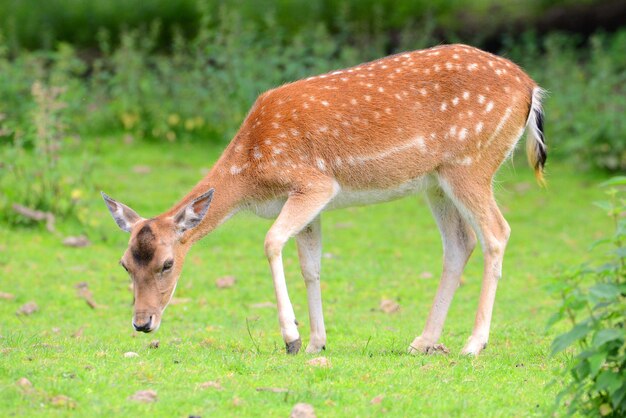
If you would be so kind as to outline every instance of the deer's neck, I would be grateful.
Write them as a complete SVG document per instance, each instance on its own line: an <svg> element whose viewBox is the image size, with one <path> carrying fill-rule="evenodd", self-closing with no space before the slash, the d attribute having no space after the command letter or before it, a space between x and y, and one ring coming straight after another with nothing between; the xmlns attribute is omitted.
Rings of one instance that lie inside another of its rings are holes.
<svg viewBox="0 0 626 418"><path fill-rule="evenodd" d="M215 189L209 209L201 223L196 227L186 232L183 241L191 245L211 232L240 210L241 206L245 199L245 180L231 175L228 171L224 169L225 164L222 157L214 166L206 176L199 182L194 187L184 198L165 214L167 216L173 216L195 199L211 189Z"/></svg>

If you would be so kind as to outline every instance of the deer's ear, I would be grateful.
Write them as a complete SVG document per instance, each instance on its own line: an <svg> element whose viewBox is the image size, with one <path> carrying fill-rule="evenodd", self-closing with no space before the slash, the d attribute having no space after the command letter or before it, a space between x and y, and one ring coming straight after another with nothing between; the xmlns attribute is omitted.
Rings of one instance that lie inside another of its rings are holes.
<svg viewBox="0 0 626 418"><path fill-rule="evenodd" d="M121 203L116 201L108 196L104 192L100 192L113 218L119 227L126 232L130 232L134 224L143 219L142 217L129 207Z"/></svg>
<svg viewBox="0 0 626 418"><path fill-rule="evenodd" d="M214 189L210 189L208 192L198 197L178 212L174 217L174 222L179 233L182 233L197 226L205 216L208 210L214 193Z"/></svg>

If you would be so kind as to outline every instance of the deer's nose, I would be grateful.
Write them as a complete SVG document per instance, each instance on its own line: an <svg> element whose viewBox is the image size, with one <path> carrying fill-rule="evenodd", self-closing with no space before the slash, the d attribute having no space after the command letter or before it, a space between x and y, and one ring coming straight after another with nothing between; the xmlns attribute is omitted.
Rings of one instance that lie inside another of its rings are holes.
<svg viewBox="0 0 626 418"><path fill-rule="evenodd" d="M151 332L152 319L152 315L150 315L147 321L148 322L146 322L142 324L138 324L134 321L133 320L133 325L136 331L145 332Z"/></svg>

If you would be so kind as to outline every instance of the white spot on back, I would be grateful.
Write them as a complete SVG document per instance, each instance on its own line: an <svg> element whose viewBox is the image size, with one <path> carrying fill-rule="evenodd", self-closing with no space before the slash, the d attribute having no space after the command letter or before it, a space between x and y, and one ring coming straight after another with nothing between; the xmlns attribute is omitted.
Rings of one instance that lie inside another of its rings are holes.
<svg viewBox="0 0 626 418"><path fill-rule="evenodd" d="M318 168L323 171L326 169L325 162L323 159L319 158L317 158L316 161Z"/></svg>
<svg viewBox="0 0 626 418"><path fill-rule="evenodd" d="M466 139L468 131L466 128L462 128L459 132L459 136L458 134L459 140L464 141Z"/></svg>
<svg viewBox="0 0 626 418"><path fill-rule="evenodd" d="M487 105L485 109L485 113L488 113L493 109L494 105L493 101L490 101Z"/></svg>
<svg viewBox="0 0 626 418"><path fill-rule="evenodd" d="M329 102L325 100L322 100L321 103L323 106L327 107L329 106Z"/></svg>

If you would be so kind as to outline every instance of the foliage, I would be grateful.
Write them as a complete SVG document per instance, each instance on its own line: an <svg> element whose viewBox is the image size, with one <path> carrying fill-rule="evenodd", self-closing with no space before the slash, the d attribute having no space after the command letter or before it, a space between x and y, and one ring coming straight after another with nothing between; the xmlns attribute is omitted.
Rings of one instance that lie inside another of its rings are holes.
<svg viewBox="0 0 626 418"><path fill-rule="evenodd" d="M125 0L48 0L44 2L37 0L0 0L0 27L5 29L12 52L22 49L54 49L56 42L66 42L82 48L98 48L98 36L94 28L102 28L113 34L113 41L117 45L123 32L146 28L146 23L157 21L164 27L156 41L160 49L169 49L176 34L182 34L186 41L193 40L205 25L203 11L210 15L209 30L223 25L221 10L240 15L242 20L251 22L263 36L273 36L278 29L287 40L320 25L327 31L340 38L356 38L364 36L383 37L410 27L412 31L419 31L424 26L421 17L438 27L438 33L454 34L469 24L481 29L480 37L490 34L504 27L503 22L510 22L517 19L539 17L552 6L580 3L580 0L526 0L523 8L514 2L504 2L493 0L330 0L319 1L299 0L242 0L225 2L218 0L145 0L133 2L131 8Z"/></svg>
<svg viewBox="0 0 626 418"><path fill-rule="evenodd" d="M11 132L11 128L4 127L5 132L12 135L13 144L4 147L3 159L4 163L1 167L0 188L2 195L1 205L5 216L14 222L23 222L25 219L12 217L8 206L17 203L30 208L65 216L70 215L81 198L80 185L85 184L88 165L85 160L79 165L69 166L65 158L67 154L66 147L76 139L67 136L63 113L67 105L62 99L67 88L46 85L38 81L32 84L31 94L35 105L31 113L31 122L26 130L18 127Z"/></svg>
<svg viewBox="0 0 626 418"><path fill-rule="evenodd" d="M611 244L610 256L607 261L595 266L582 266L577 271L564 275L565 280L560 289L563 301L558 313L554 315L550 322L566 320L572 323L572 328L567 332L558 336L553 342L552 349L554 355L575 344L577 348L574 357L565 372L571 376L571 381L560 394L558 402L565 398L569 402L568 413L573 414L577 412L592 416L622 417L626 415L626 197L625 189L626 177L619 177L604 183L611 188L608 193L610 200L597 203L614 220L615 232L613 236L596 244ZM593 283L588 286L589 278Z"/></svg>

